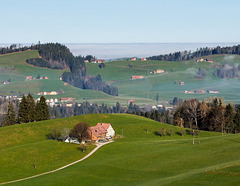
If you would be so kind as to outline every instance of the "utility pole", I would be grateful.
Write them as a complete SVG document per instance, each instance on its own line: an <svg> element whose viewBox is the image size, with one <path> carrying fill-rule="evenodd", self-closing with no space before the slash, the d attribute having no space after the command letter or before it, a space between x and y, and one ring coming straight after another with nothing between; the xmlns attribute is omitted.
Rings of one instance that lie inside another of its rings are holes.
<svg viewBox="0 0 240 186"><path fill-rule="evenodd" d="M123 127L122 129L122 138L123 136Z"/></svg>

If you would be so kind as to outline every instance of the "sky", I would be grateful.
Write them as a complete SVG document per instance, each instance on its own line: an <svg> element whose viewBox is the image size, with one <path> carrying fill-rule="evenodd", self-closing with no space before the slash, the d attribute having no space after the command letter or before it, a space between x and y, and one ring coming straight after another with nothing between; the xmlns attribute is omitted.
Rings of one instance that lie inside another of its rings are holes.
<svg viewBox="0 0 240 186"><path fill-rule="evenodd" d="M240 42L240 32L239 16L240 0L43 0L39 1L35 0L0 0L0 12L1 16L0 31L0 43L37 43L39 40L42 43L49 42L72 43L196 43L229 42Z"/></svg>

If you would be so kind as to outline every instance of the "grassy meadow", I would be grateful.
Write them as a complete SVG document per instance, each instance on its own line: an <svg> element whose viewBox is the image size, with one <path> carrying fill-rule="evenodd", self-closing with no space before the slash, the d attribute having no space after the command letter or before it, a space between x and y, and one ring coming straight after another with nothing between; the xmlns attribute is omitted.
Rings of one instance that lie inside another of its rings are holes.
<svg viewBox="0 0 240 186"><path fill-rule="evenodd" d="M107 99L113 97L98 91L92 90L83 90L69 85L67 86L64 85L64 82L59 79L62 74L65 70L56 70L45 68L35 67L27 64L25 61L30 58L35 58L39 56L38 51L26 51L24 52L14 53L0 56L0 68L1 72L0 81L6 81L10 79L12 81L8 84L4 85L0 85L0 94L3 95L14 94L18 95L21 93L33 93L35 98L40 96L36 96L38 92L46 92L63 90L65 93L55 96L46 96L46 98L50 98L73 97L82 101L88 99L103 99L103 98ZM33 80L25 81L25 76L32 76L37 77L39 73L40 76L46 76L50 79L46 80L36 80L38 79Z"/></svg>
<svg viewBox="0 0 240 186"><path fill-rule="evenodd" d="M117 101L122 105L128 105L128 100L133 99L136 104L141 105L155 105L169 101L176 97L184 99L197 98L201 100L205 98L217 96L224 97L226 101L231 101L235 103L240 103L240 99L238 93L240 90L240 79L223 79L217 78L212 74L217 68L212 65L227 64L240 64L240 56L226 55L209 56L207 57L213 59L214 63L189 61L183 62L159 61L123 61L107 62L105 69L99 69L98 64L86 63L88 75L96 75L101 74L104 81L111 85L118 87L119 91L119 97L111 96L99 91L91 90L84 90L69 85L65 86L63 82L59 78L64 71L35 67L25 63L26 59L30 58L39 57L38 51L26 51L22 52L0 56L0 81L11 80L11 83L6 85L0 85L0 95L28 93L30 92L35 95L34 98L37 98L37 92L64 90L64 93L56 96L45 96L49 98L74 97L80 102L87 100L100 104L104 103L110 105L115 105ZM185 94L184 90L196 90L201 89L206 90L213 89L219 90L219 94ZM208 73L204 79L196 79L195 77L199 68L205 69ZM49 80L37 80L25 81L25 77L32 75L36 78L38 74L41 76L47 76ZM130 80L131 75L142 75L146 78L137 80ZM151 72L157 69L162 69L167 73L161 74L151 74ZM159 102L155 100L157 93L159 96ZM182 80L185 84L183 86L179 85ZM128 67L132 64L132 68Z"/></svg>
<svg viewBox="0 0 240 186"><path fill-rule="evenodd" d="M139 97L147 99L155 99L157 93L161 100L172 100L175 96L184 99L196 98L203 99L212 96L224 97L226 101L232 101L236 103L240 103L240 99L238 93L240 90L240 79L223 79L217 78L212 74L217 68L212 65L233 64L240 64L240 56L226 55L219 55L217 56L208 56L207 58L213 59L214 63L189 61L183 62L161 61L119 61L106 63L106 67L103 69L98 68L98 64L87 63L88 71L91 75L101 74L104 81L108 81L113 85L118 87L120 96L125 97L133 97L137 98ZM202 89L206 91L210 89L214 89L219 90L219 94L184 94L184 90L196 90L198 89ZM197 79L195 77L199 68L205 69L207 72L205 79ZM131 75L143 75L146 79L134 80L130 80ZM161 74L151 74L149 73L157 69L162 69L167 73ZM182 87L178 84L182 81L186 83ZM129 64L134 67L129 68Z"/></svg>
<svg viewBox="0 0 240 186"><path fill-rule="evenodd" d="M0 128L0 163L1 167L0 178L0 182L13 180L52 170L71 162L81 158L95 147L90 145L87 152L83 153L78 149L78 145L63 143L52 140L48 140L45 136L55 128L71 128L80 121L86 121L91 125L95 125L99 122L106 122L111 123L117 133L125 137L116 139L115 142L102 147L89 158L81 162L60 171L28 180L12 184L15 185L96 185L96 183L102 185L227 185L238 185L240 181L240 135L214 133L201 131L200 136L195 141L195 145L192 144L192 136L187 134L182 137L175 133L171 137L167 135L163 137L157 136L153 133L161 127L168 129L173 129L176 133L180 128L169 125L159 123L149 119L133 115L119 114L93 114L61 119L24 124ZM36 163L36 169L32 166Z"/></svg>

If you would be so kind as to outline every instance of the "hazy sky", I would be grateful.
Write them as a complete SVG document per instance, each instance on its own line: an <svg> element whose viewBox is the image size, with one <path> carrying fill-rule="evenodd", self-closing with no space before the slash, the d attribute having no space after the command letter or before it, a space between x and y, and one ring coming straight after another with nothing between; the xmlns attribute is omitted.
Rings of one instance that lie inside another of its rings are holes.
<svg viewBox="0 0 240 186"><path fill-rule="evenodd" d="M1 15L0 32L0 43L37 43L38 41L45 42L78 43L160 43L213 42L240 42L240 29L239 16L240 0L38 0L0 0L0 11Z"/></svg>

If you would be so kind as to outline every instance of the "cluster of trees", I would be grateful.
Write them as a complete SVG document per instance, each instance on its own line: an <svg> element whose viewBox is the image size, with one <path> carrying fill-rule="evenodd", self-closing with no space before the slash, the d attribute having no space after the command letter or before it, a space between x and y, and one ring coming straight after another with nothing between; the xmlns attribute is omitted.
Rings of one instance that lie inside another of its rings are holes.
<svg viewBox="0 0 240 186"><path fill-rule="evenodd" d="M68 117L86 114L99 113L125 113L132 114L145 117L159 122L171 124L173 123L173 117L171 112L162 110L161 111L157 110L147 111L135 104L130 103L128 107L122 107L118 101L115 106L108 106L104 104L99 105L95 103L90 104L88 101L81 103L79 107L77 103L73 107L67 108L69 107L62 107L58 106L58 107L49 108L51 117L51 119L59 118Z"/></svg>
<svg viewBox="0 0 240 186"><path fill-rule="evenodd" d="M222 47L218 46L214 48L204 47L206 48L201 48L194 52L188 51L178 52L162 55L153 56L146 58L149 60L154 60L173 61L184 61L200 57L212 55L225 54L231 54L240 55L240 45L235 45L237 46L227 47Z"/></svg>
<svg viewBox="0 0 240 186"><path fill-rule="evenodd" d="M1 127L8 126L16 124L27 123L36 121L47 120L50 118L48 107L46 103L46 99L42 96L40 99L40 101L35 104L35 102L33 98L29 93L27 97L23 96L21 101L18 106L18 111L17 113L13 103L9 101L7 112L4 116L2 123L0 125Z"/></svg>
<svg viewBox="0 0 240 186"><path fill-rule="evenodd" d="M89 134L88 129L90 126L88 123L84 122L79 122L81 123L76 124L72 130L68 128L64 128L61 130L57 129L59 128L54 128L48 136L51 139L62 141L64 141L68 138L72 138L71 137L78 139L79 143L80 142L83 140L87 140L85 139L89 138Z"/></svg>
<svg viewBox="0 0 240 186"><path fill-rule="evenodd" d="M103 103L100 105L99 105L96 103L90 103L87 101L79 104L76 103L73 107L63 107L61 106L50 108L49 109L51 117L51 119L59 118L68 117L86 114L99 113L127 113L129 107L122 107L118 101L115 106L107 106L107 105ZM135 105L134 108L139 108L139 107Z"/></svg>
<svg viewBox="0 0 240 186"><path fill-rule="evenodd" d="M23 51L25 51L31 48L32 47L26 47L28 46L21 47L19 43L19 45L15 44L13 44L8 47L0 47L0 55L5 54L16 52Z"/></svg>
<svg viewBox="0 0 240 186"><path fill-rule="evenodd" d="M224 104L223 99L214 98L204 99L201 103L198 99L192 99L185 101L179 106L174 114L174 125L187 128L196 129L226 133L236 133L240 132L240 109L239 105L236 110L235 107L232 103Z"/></svg>
<svg viewBox="0 0 240 186"><path fill-rule="evenodd" d="M214 72L214 75L217 77L224 78L222 79L227 78L234 78L239 77L238 72L240 67L237 65L232 65L226 64L222 66Z"/></svg>
<svg viewBox="0 0 240 186"><path fill-rule="evenodd" d="M53 69L65 69L72 66L74 62L80 63L82 66L83 67L85 66L84 62L78 59L78 57L74 57L73 55L68 48L64 45L57 43L52 43L40 44L39 42L39 44L32 47L33 48L37 49L41 58L38 58L28 59L26 62L32 65L36 66L45 67Z"/></svg>

